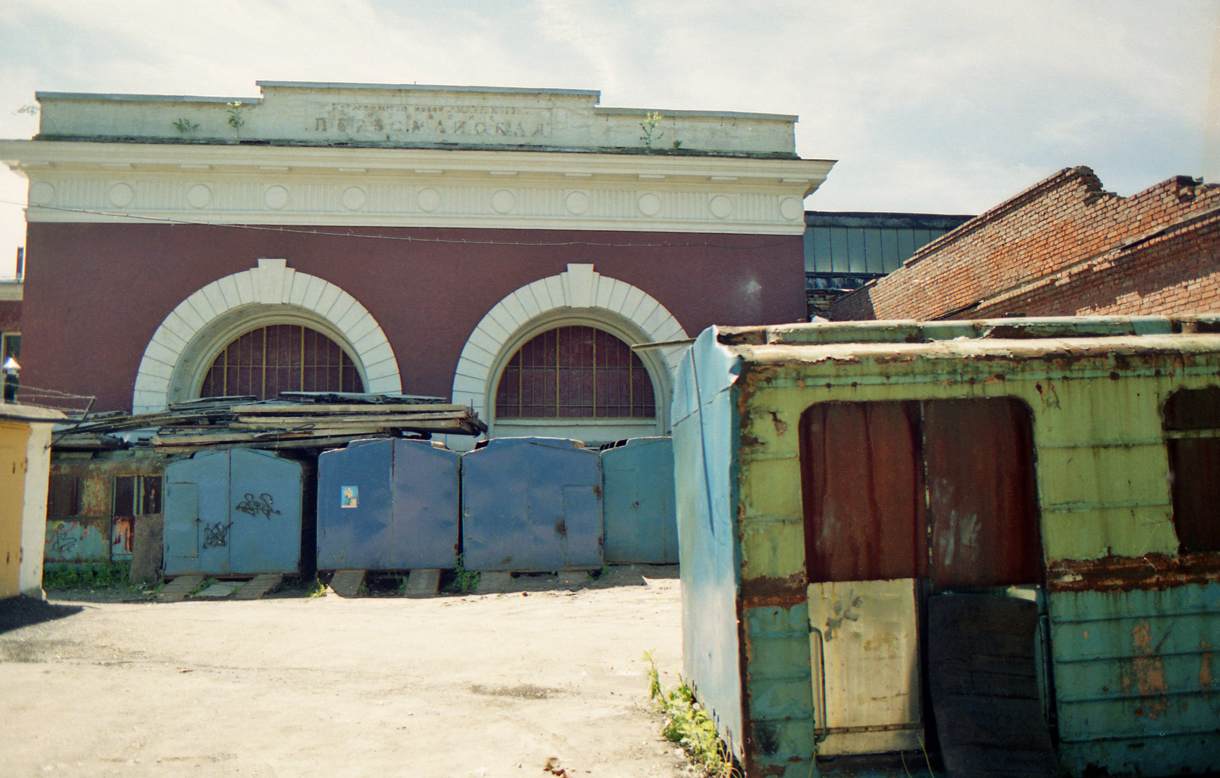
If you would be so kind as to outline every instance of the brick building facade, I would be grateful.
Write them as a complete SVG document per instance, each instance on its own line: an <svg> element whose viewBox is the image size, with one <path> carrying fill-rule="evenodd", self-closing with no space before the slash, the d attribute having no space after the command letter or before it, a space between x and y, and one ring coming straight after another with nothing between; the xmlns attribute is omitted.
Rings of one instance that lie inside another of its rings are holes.
<svg viewBox="0 0 1220 778"><path fill-rule="evenodd" d="M922 248L897 271L838 300L831 311L836 320L990 318L1009 316L1134 315L1220 311L1220 187L1177 176L1128 198L1104 191L1097 176L1086 166L1061 171Z"/></svg>
<svg viewBox="0 0 1220 778"><path fill-rule="evenodd" d="M279 391L365 391L437 396L471 407L489 424L491 437L540 434L600 442L667 432L672 375L683 345L630 350L641 343L680 342L713 323L756 324L804 319L803 199L822 183L833 162L797 157L793 115L602 108L597 92L437 86L260 82L260 98L39 93L41 132L29 141L0 141L0 160L30 180L23 317L24 386L95 397L94 410L158 411L175 402L220 395L276 396Z"/></svg>

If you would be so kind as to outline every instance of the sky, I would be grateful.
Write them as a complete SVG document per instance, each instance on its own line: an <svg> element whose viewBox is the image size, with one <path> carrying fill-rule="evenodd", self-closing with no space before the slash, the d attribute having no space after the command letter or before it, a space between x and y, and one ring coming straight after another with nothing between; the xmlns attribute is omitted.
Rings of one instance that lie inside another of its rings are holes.
<svg viewBox="0 0 1220 778"><path fill-rule="evenodd" d="M1220 179L1220 129L1220 91L1214 82L1220 0L1008 0L853 0L494 0L430 2L367 0L5 0L0 5L0 139L30 138L36 133L35 91L258 96L257 80L468 85L600 90L603 106L797 114L796 149L801 157L839 160L823 186L806 200L807 209L977 214L1067 166L1089 165L1108 189L1126 197L1177 174ZM13 276L16 248L24 243L25 180L5 168L0 173L0 278Z"/></svg>

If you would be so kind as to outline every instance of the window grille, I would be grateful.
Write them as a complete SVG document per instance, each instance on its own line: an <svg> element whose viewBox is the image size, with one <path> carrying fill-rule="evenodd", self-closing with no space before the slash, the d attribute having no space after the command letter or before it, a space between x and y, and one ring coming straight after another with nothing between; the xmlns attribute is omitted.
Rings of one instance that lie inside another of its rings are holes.
<svg viewBox="0 0 1220 778"><path fill-rule="evenodd" d="M253 395L263 399L275 399L281 391L331 392L363 392L363 386L355 365L339 345L321 333L299 325L280 324L258 328L237 338L218 356L204 379L200 392L201 397Z"/></svg>
<svg viewBox="0 0 1220 778"><path fill-rule="evenodd" d="M542 333L523 345L504 369L496 392L496 413L498 418L655 418L655 403L652 382L641 360L627 344L607 332L586 326L564 326Z"/></svg>

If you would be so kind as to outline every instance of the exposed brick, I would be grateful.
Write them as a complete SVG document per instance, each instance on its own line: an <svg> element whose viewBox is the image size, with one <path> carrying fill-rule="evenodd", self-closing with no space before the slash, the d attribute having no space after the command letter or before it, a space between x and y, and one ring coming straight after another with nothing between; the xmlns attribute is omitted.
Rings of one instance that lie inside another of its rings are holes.
<svg viewBox="0 0 1220 778"><path fill-rule="evenodd" d="M971 318L1028 315L1192 313L1220 311L1220 209L1220 187L1205 185L1186 177L1175 177L1126 199L1105 191L1090 168L1065 169L967 223L920 250L898 271L834 302L830 314L837 320L888 318Z"/></svg>

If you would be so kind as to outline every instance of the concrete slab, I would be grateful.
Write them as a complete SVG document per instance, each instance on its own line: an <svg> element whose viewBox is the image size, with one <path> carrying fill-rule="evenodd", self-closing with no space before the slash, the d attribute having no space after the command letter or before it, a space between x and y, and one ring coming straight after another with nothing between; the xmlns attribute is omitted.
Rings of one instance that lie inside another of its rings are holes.
<svg viewBox="0 0 1220 778"><path fill-rule="evenodd" d="M282 575L277 573L264 573L257 576L241 586L236 595L237 600L252 600L259 599L268 593L279 587L282 581Z"/></svg>
<svg viewBox="0 0 1220 778"><path fill-rule="evenodd" d="M426 598L435 596L439 587L440 569L417 569L411 571L408 579L405 594L407 598Z"/></svg>
<svg viewBox="0 0 1220 778"><path fill-rule="evenodd" d="M195 599L223 599L229 597L241 586L241 582L224 581L215 583L194 595Z"/></svg>
<svg viewBox="0 0 1220 778"><path fill-rule="evenodd" d="M480 578L476 594L485 594L504 593L511 584L511 573L507 572L493 571L485 571L480 574Z"/></svg>
<svg viewBox="0 0 1220 778"><path fill-rule="evenodd" d="M203 574L190 574L176 577L164 586L157 596L157 600L161 602L177 602L185 599L193 589L203 582Z"/></svg>
<svg viewBox="0 0 1220 778"><path fill-rule="evenodd" d="M359 596L360 587L364 580L365 570L340 570L335 573L330 584L330 589L339 597L351 598Z"/></svg>

